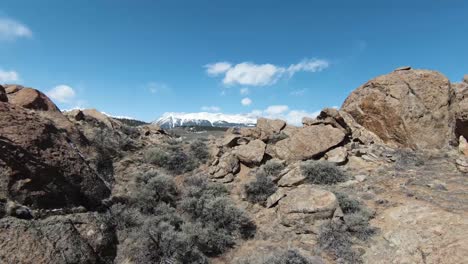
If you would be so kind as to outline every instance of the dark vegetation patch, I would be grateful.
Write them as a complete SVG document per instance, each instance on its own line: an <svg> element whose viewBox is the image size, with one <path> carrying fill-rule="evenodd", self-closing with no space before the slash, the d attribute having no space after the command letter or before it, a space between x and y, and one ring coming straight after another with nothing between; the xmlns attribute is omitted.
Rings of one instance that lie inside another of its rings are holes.
<svg viewBox="0 0 468 264"><path fill-rule="evenodd" d="M171 139L166 142L166 144L148 149L144 154L145 161L149 163L165 169L172 174L179 174L192 171L200 165L206 163L210 157L206 143L201 140L196 140L189 144L188 154L184 151L184 147L178 139Z"/></svg>
<svg viewBox="0 0 468 264"><path fill-rule="evenodd" d="M278 178L279 174L284 168L284 164L274 160L270 160L260 167L256 174L255 180L245 185L244 189L247 196L247 200L253 203L258 203L264 205L268 197L275 193L277 189L274 179Z"/></svg>
<svg viewBox="0 0 468 264"><path fill-rule="evenodd" d="M322 161L307 161L303 162L300 168L302 173L302 175L306 177L306 182L313 184L317 184L330 185L345 181L349 178L343 171L333 164L328 162Z"/></svg>
<svg viewBox="0 0 468 264"><path fill-rule="evenodd" d="M342 222L332 221L321 226L318 238L318 243L320 247L333 255L338 259L342 259L347 263L362 263L361 256L357 250L353 248L353 244L356 241L365 241L375 234L377 230L370 226L369 222L372 217L372 213L363 205L358 201L341 192L334 192L338 200L341 208L344 214L344 218Z"/></svg>
<svg viewBox="0 0 468 264"><path fill-rule="evenodd" d="M320 258L316 257L312 258L302 255L299 251L294 249L284 250L272 251L266 255L260 254L254 254L240 260L235 263L237 264L320 264L324 263Z"/></svg>
<svg viewBox="0 0 468 264"><path fill-rule="evenodd" d="M217 256L233 246L238 239L245 239L251 237L255 232L255 226L245 213L239 209L229 200L227 191L222 185L208 182L205 177L197 176L187 177L178 189L171 177L152 171L137 176L135 181L137 191L112 206L111 210L115 220L119 237L119 241L125 245L126 256L131 256L134 263L208 263L208 257Z"/></svg>

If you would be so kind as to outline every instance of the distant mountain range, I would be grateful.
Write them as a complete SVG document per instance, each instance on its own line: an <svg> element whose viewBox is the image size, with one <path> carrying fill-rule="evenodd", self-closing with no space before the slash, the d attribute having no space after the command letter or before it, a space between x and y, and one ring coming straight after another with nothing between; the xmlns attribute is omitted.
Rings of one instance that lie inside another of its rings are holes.
<svg viewBox="0 0 468 264"><path fill-rule="evenodd" d="M207 127L244 127L255 126L257 121L255 117L251 117L246 115L236 114L228 115L230 114L214 113L205 112L191 113L177 113L172 112L168 113L165 113L157 120L154 123L158 124L161 128L168 129L178 127L183 127L194 126L198 127L202 126Z"/></svg>

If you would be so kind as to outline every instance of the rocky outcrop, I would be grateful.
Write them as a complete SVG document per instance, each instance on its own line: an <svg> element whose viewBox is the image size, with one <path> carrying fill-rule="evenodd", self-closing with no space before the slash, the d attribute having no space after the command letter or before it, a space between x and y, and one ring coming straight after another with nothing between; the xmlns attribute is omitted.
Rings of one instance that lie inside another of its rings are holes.
<svg viewBox="0 0 468 264"><path fill-rule="evenodd" d="M316 188L309 185L302 185L297 188L292 190L285 195L287 196L278 201L278 216L282 224L294 228L297 233L306 233L314 230L314 225L317 220L331 219L336 209L339 207L337 198L334 194L328 191Z"/></svg>
<svg viewBox="0 0 468 264"><path fill-rule="evenodd" d="M249 165L260 164L260 163L263 159L265 153L266 145L263 141L259 140L254 140L245 145L242 145L236 148L235 152L239 160L245 164Z"/></svg>
<svg viewBox="0 0 468 264"><path fill-rule="evenodd" d="M12 199L22 204L36 208L51 208L68 207L82 205L89 208L94 208L100 205L101 200L109 195L110 191L105 182L91 169L82 155L66 134L55 126L53 122L32 111L6 103L0 103L0 199Z"/></svg>
<svg viewBox="0 0 468 264"><path fill-rule="evenodd" d="M210 169L210 173L211 177L216 179L223 178L228 175L231 174L235 174L239 171L240 167L239 161L235 155L230 153L226 153L220 157L219 160L216 160Z"/></svg>
<svg viewBox="0 0 468 264"><path fill-rule="evenodd" d="M413 201L408 204L389 209L382 213L381 221L376 221L378 227L382 229L382 235L384 239L379 239L372 243L364 256L364 263L438 263L442 264L463 263L468 259L468 219L459 214L453 213L418 202Z"/></svg>
<svg viewBox="0 0 468 264"><path fill-rule="evenodd" d="M107 218L94 213L86 213L64 216L56 216L41 220L27 221L9 217L0 219L0 261L4 263L107 263L113 263L113 259L116 249L116 239L112 226Z"/></svg>
<svg viewBox="0 0 468 264"><path fill-rule="evenodd" d="M39 91L35 89L29 88L23 88L15 86L14 92L9 92L8 95L10 103L26 108L34 110L61 112L58 108L46 95Z"/></svg>
<svg viewBox="0 0 468 264"><path fill-rule="evenodd" d="M275 120L271 119L262 118L258 118L256 127L260 129L266 137L280 132L280 131L285 128L286 124L286 122L282 120L276 119Z"/></svg>
<svg viewBox="0 0 468 264"><path fill-rule="evenodd" d="M276 153L280 159L291 161L296 160L305 160L310 159L324 153L330 149L340 144L345 139L345 134L341 130L330 125L319 125L315 126L309 126L299 129L288 138L285 139L278 142L275 146Z"/></svg>
<svg viewBox="0 0 468 264"><path fill-rule="evenodd" d="M416 148L439 148L447 146L454 138L454 126L452 108L455 99L455 95L447 78L436 71L406 69L395 71L389 74L378 77L368 82L351 93L342 106L342 110L348 113L362 126L378 135L385 143L397 146Z"/></svg>
<svg viewBox="0 0 468 264"><path fill-rule="evenodd" d="M342 165L346 163L348 158L348 153L345 147L339 147L334 149L333 149L325 154L325 159L329 162L333 163L337 165Z"/></svg>

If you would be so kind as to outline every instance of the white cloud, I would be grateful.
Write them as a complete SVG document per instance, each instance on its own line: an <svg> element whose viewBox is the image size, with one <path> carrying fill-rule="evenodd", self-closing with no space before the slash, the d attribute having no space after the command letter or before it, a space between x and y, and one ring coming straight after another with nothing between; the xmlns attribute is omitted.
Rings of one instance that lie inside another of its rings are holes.
<svg viewBox="0 0 468 264"><path fill-rule="evenodd" d="M164 92L168 91L169 90L169 86L164 83L154 82L149 82L146 86L149 92L153 94Z"/></svg>
<svg viewBox="0 0 468 264"><path fill-rule="evenodd" d="M290 109L289 108L287 105L272 105L274 106L269 106L264 112L268 115L278 115L282 114Z"/></svg>
<svg viewBox="0 0 468 264"><path fill-rule="evenodd" d="M60 103L71 103L74 98L75 98L76 94L73 88L67 85L59 85L46 92L46 93L51 99L56 101Z"/></svg>
<svg viewBox="0 0 468 264"><path fill-rule="evenodd" d="M286 105L274 105L268 107L264 110L255 110L250 113L249 116L254 117L263 117L273 119L278 119L285 120L288 124L293 125L300 126L302 123L302 117L310 117L315 118L321 111L312 112L308 112L304 110L298 110L296 109L292 110Z"/></svg>
<svg viewBox="0 0 468 264"><path fill-rule="evenodd" d="M15 71L6 71L0 70L0 83L4 83L13 82L19 81L19 74Z"/></svg>
<svg viewBox="0 0 468 264"><path fill-rule="evenodd" d="M224 73L223 84L228 85L264 86L274 85L280 78L290 78L298 72L319 72L329 67L329 61L318 59L305 59L297 64L292 64L288 67L284 67L271 64L255 64L251 62L244 62L234 65L228 62L220 62L212 64L209 64L205 66L207 74L211 76L217 76Z"/></svg>
<svg viewBox="0 0 468 264"><path fill-rule="evenodd" d="M203 111L210 112L220 112L221 110L221 108L217 106L205 106L201 107L202 112Z"/></svg>
<svg viewBox="0 0 468 264"><path fill-rule="evenodd" d="M292 91L291 90L290 95L297 96L301 96L305 94L307 90L305 89L299 89L297 90Z"/></svg>
<svg viewBox="0 0 468 264"><path fill-rule="evenodd" d="M242 88L241 87L240 92L241 95L245 95L249 94L249 89L245 87L246 88Z"/></svg>
<svg viewBox="0 0 468 264"><path fill-rule="evenodd" d="M230 69L231 68L231 64L227 62L219 62L217 63L205 65L206 70L209 75L212 76L216 76L220 74L224 73Z"/></svg>
<svg viewBox="0 0 468 264"><path fill-rule="evenodd" d="M251 99L246 97L247 98L243 98L241 101L241 104L244 106L248 106L252 104L252 100Z"/></svg>
<svg viewBox="0 0 468 264"><path fill-rule="evenodd" d="M13 40L19 38L31 38L33 34L31 30L26 26L17 21L11 19L5 18L0 18L0 40Z"/></svg>

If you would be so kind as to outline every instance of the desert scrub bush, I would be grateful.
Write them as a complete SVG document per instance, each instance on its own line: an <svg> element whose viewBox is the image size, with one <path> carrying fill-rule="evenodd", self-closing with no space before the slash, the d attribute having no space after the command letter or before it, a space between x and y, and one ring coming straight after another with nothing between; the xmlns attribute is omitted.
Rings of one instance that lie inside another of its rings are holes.
<svg viewBox="0 0 468 264"><path fill-rule="evenodd" d="M161 202L166 203L171 205L175 204L177 195L178 195L177 189L173 180L172 177L160 174L155 171L150 171L136 176L137 191L133 198L133 204L141 211L145 213L153 213L153 209L157 207Z"/></svg>
<svg viewBox="0 0 468 264"><path fill-rule="evenodd" d="M260 168L266 175L266 176L274 178L277 178L281 172L285 167L284 163L274 160L269 160Z"/></svg>
<svg viewBox="0 0 468 264"><path fill-rule="evenodd" d="M210 157L207 144L203 141L199 139L197 139L190 144L190 154L201 163L206 163Z"/></svg>
<svg viewBox="0 0 468 264"><path fill-rule="evenodd" d="M169 158L169 154L161 148L154 147L146 150L143 155L146 162L155 165L162 167L165 165Z"/></svg>
<svg viewBox="0 0 468 264"><path fill-rule="evenodd" d="M270 196L276 192L277 188L276 184L272 180L263 170L259 170L259 172L257 172L255 180L245 185L244 186L245 193L248 201L254 203L258 203L264 205L266 201Z"/></svg>
<svg viewBox="0 0 468 264"><path fill-rule="evenodd" d="M169 147L160 148L150 148L144 153L144 157L145 161L151 164L161 167L174 174L179 174L194 170L197 165L195 161L189 156L182 151L179 146L170 145Z"/></svg>
<svg viewBox="0 0 468 264"><path fill-rule="evenodd" d="M344 172L340 169L334 165L328 162L322 161L307 161L302 163L300 167L302 175L306 178L306 182L314 184L322 184L329 185L344 181L348 178Z"/></svg>
<svg viewBox="0 0 468 264"><path fill-rule="evenodd" d="M225 187L220 184L207 182L206 178L195 176L186 180L185 185L185 191L179 204L182 211L194 222L199 222L204 230L210 233L215 242L211 241L211 245L202 246L199 248L205 248L204 253L211 255L223 252L225 248L233 244L237 237L247 238L252 236L255 231L255 226L245 212L234 206L232 202L227 196L227 191Z"/></svg>
<svg viewBox="0 0 468 264"><path fill-rule="evenodd" d="M296 249L292 249L288 250L284 250L276 251L274 250L267 254L255 254L248 256L236 261L236 264L323 264L323 261L317 257L313 258L307 257L301 254Z"/></svg>
<svg viewBox="0 0 468 264"><path fill-rule="evenodd" d="M318 244L322 249L327 251L333 254L337 259L341 259L345 261L345 263L362 263L361 257L357 251L352 248L352 238L344 225L335 222L331 222L321 226L317 240Z"/></svg>
<svg viewBox="0 0 468 264"><path fill-rule="evenodd" d="M394 152L394 156L396 157L395 166L398 169L405 169L409 167L410 166L421 166L425 164L425 160L414 151L410 149L399 149Z"/></svg>
<svg viewBox="0 0 468 264"><path fill-rule="evenodd" d="M318 242L320 247L334 254L337 258L341 258L347 262L345 263L361 263L360 255L352 248L352 242L354 238L364 241L376 233L376 229L370 226L369 221L372 217L372 215L366 207L357 200L351 198L346 194L339 192L334 192L337 198L340 206L344 214L344 222L331 222L322 226L319 233Z"/></svg>

